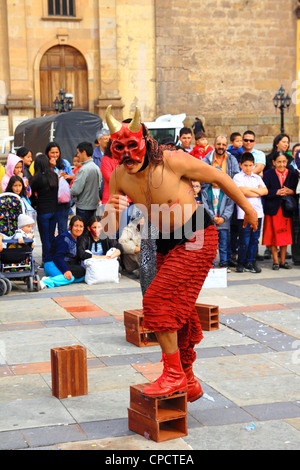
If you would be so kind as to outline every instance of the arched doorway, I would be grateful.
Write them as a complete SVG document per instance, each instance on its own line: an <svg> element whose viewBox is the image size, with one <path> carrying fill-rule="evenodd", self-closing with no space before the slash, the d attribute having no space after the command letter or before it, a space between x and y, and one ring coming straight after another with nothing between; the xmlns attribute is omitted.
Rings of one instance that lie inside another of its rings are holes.
<svg viewBox="0 0 300 470"><path fill-rule="evenodd" d="M40 82L41 114L50 114L54 113L54 107L53 103L57 96L61 88L67 93L73 93L73 109L84 111L88 110L88 77L86 61L82 54L76 49L70 46L61 45L63 46L56 46L51 48L44 54L40 63Z"/></svg>

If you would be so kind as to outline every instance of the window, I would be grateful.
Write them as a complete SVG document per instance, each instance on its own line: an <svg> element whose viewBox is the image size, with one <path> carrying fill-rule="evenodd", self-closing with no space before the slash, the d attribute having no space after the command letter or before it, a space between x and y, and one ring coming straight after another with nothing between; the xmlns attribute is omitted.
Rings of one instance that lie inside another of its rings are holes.
<svg viewBox="0 0 300 470"><path fill-rule="evenodd" d="M75 1L73 0L48 0L48 15L51 16L61 16L74 17L75 15L75 4L74 6Z"/></svg>

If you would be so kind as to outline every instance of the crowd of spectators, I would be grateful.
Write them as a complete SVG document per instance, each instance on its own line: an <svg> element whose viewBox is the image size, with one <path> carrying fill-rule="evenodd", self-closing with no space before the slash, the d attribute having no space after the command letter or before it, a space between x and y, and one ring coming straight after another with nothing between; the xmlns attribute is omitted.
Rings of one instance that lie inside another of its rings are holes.
<svg viewBox="0 0 300 470"><path fill-rule="evenodd" d="M122 269L140 278L141 235L145 221L141 213L130 204L115 238L109 239L103 233L101 219L109 194L109 180L117 163L110 154L109 132L103 128L97 135L94 145L88 142L79 143L72 164L62 156L59 144L51 141L42 153L37 154L33 160L30 149L23 147L8 155L6 166L0 166L1 191L14 193L23 199L26 212L37 224L42 247L42 263L40 267L46 274L41 283L42 287L51 287L84 281L85 271L84 261L90 258L103 259L118 258ZM293 258L294 265L300 265L299 201L300 143L295 144L290 150L290 137L286 134L280 134L274 138L272 149L268 155L255 147L256 141L255 133L249 129L241 135L238 131L231 134L229 143L225 135L216 136L214 143L210 145L202 123L196 122L193 130L187 127L181 129L179 139L174 148L180 149L228 174L256 209L259 220L258 228L254 233L250 226L243 225L243 212L217 185L191 180L191 187L194 192L196 202L204 206L218 229L219 239L219 257L215 261L214 266L226 267L227 271L234 267L237 272L262 272L256 261L266 258L273 258L272 270L291 269L292 265L287 259ZM258 253L258 244L266 245L263 257ZM3 247L0 233L0 252ZM292 256L288 251L290 245Z"/></svg>

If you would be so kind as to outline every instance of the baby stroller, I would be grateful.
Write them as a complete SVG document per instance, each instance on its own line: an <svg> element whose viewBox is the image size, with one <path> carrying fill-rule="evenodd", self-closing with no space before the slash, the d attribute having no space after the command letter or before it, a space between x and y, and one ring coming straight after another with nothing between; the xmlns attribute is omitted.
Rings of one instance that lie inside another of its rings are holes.
<svg viewBox="0 0 300 470"><path fill-rule="evenodd" d="M25 213L25 206L21 198L17 194L7 192L0 194L0 233L5 236L3 243L7 245L0 253L0 296L7 294L11 291L12 287L11 280L21 280L27 283L27 287L28 291L40 290L40 281L39 277L35 272L34 262L31 248L32 240L28 239L24 239L24 244L18 244L16 239L11 239L18 227L18 216Z"/></svg>

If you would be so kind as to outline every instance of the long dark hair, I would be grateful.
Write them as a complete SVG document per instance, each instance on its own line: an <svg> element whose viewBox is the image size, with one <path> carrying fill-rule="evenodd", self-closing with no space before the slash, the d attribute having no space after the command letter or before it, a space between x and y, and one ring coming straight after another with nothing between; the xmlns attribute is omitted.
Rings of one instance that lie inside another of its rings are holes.
<svg viewBox="0 0 300 470"><path fill-rule="evenodd" d="M48 183L50 187L50 189L53 189L58 187L58 177L56 173L51 169L49 158L44 154L39 154L36 158L35 162L34 163L34 170L35 172L33 176L31 181L31 185L33 185L36 179L40 178L42 176Z"/></svg>
<svg viewBox="0 0 300 470"><path fill-rule="evenodd" d="M288 138L290 144L290 138L288 134L282 133L275 137L273 141L273 145L272 149L270 153L270 155L272 159L273 160L276 154L278 154L277 146L280 141L285 137Z"/></svg>
<svg viewBox="0 0 300 470"><path fill-rule="evenodd" d="M17 181L22 183L22 190L19 196L22 197L27 197L27 194L23 179L19 176L17 175L13 175L10 179L9 181L6 189L5 192L9 192L13 193L14 192L12 188L15 182Z"/></svg>
<svg viewBox="0 0 300 470"><path fill-rule="evenodd" d="M59 170L63 170L65 167L65 165L63 159L61 155L61 150L59 145L57 142L53 141L48 143L45 150L45 153L49 159L49 152L51 149L52 148L57 147L59 151L59 156L57 160L56 161L56 166Z"/></svg>

